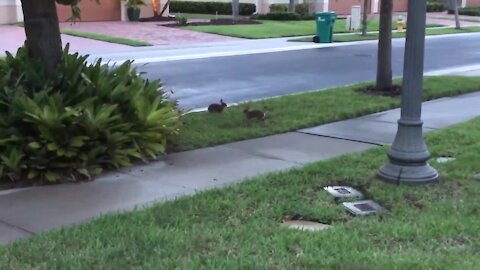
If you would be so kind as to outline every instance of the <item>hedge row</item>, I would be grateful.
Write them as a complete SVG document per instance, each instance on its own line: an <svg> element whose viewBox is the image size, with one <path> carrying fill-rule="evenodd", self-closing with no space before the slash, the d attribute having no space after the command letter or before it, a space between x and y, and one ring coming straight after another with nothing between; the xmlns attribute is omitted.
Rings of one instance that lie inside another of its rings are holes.
<svg viewBox="0 0 480 270"><path fill-rule="evenodd" d="M175 12L186 13L213 14L217 14L215 13L226 15L232 14L232 4L227 2L205 2L183 1L172 1L170 4L170 12L177 13ZM239 15L249 16L256 12L256 8L255 4L240 3L239 10Z"/></svg>
<svg viewBox="0 0 480 270"><path fill-rule="evenodd" d="M271 4L269 7L270 14L271 13L286 13L290 12L288 10L289 5L287 4ZM295 6L295 10L294 12L299 14L304 15L309 13L308 9L308 5L304 4L296 4Z"/></svg>
<svg viewBox="0 0 480 270"><path fill-rule="evenodd" d="M445 11L446 8L444 4L439 2L428 2L427 5L427 12L440 12Z"/></svg>
<svg viewBox="0 0 480 270"><path fill-rule="evenodd" d="M467 8L463 8L459 9L459 15L474 16L480 16L480 7L465 7ZM449 10L449 14L453 14L454 12L453 10Z"/></svg>

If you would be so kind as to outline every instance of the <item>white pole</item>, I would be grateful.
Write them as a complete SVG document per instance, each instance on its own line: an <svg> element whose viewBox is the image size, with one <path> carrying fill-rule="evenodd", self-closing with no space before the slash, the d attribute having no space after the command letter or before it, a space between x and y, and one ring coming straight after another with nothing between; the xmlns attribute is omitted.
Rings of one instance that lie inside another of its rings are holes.
<svg viewBox="0 0 480 270"><path fill-rule="evenodd" d="M374 13L378 13L379 0L374 0L372 1L371 12Z"/></svg>
<svg viewBox="0 0 480 270"><path fill-rule="evenodd" d="M16 21L19 22L23 22L24 20L22 7L21 2L20 0L16 0L15 3L16 17Z"/></svg>
<svg viewBox="0 0 480 270"><path fill-rule="evenodd" d="M323 6L321 10L324 12L330 11L329 10L329 0L323 0Z"/></svg>

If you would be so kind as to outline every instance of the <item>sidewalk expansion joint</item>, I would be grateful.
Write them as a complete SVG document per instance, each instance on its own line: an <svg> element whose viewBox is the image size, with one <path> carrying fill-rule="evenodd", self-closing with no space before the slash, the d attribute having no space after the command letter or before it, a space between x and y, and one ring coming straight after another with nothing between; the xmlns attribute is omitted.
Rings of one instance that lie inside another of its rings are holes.
<svg viewBox="0 0 480 270"><path fill-rule="evenodd" d="M34 235L37 234L33 232L23 228L9 223L2 220L0 220L0 224L7 225L5 226L10 227L21 231L27 233L31 235Z"/></svg>
<svg viewBox="0 0 480 270"><path fill-rule="evenodd" d="M294 132L302 134L314 136L318 137L329 138L339 140L354 142L372 145L381 147L389 144L387 143L383 143L385 144L359 140L351 139L333 136L321 135L303 131L294 131Z"/></svg>
<svg viewBox="0 0 480 270"><path fill-rule="evenodd" d="M273 156L265 154L258 153L247 151L236 149L226 146L217 146L219 147L234 151L257 157L273 160L281 161L291 163L295 165L299 165L301 166L305 165L305 163L289 160Z"/></svg>

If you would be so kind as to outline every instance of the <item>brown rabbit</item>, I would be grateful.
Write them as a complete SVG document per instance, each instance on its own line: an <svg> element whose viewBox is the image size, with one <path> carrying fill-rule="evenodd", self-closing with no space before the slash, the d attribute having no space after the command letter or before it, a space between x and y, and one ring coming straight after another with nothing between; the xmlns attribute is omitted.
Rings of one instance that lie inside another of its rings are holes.
<svg viewBox="0 0 480 270"><path fill-rule="evenodd" d="M223 99L221 99L219 105L218 103L210 104L208 107L208 111L211 113L222 113L225 107L227 107L227 105L228 104L224 103Z"/></svg>
<svg viewBox="0 0 480 270"><path fill-rule="evenodd" d="M265 120L266 116L266 113L260 110L251 110L247 108L247 109L244 110L244 114L246 115L247 119L251 119L256 118L258 120Z"/></svg>

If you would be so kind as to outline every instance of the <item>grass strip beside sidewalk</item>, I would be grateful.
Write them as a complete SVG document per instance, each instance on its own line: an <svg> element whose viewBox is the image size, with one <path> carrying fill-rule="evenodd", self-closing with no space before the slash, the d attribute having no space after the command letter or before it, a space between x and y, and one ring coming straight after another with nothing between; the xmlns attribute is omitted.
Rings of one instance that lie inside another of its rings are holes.
<svg viewBox="0 0 480 270"><path fill-rule="evenodd" d="M67 35L85 38L102 41L106 42L119 44L131 46L136 47L147 46L151 46L153 45L149 43L144 41L139 40L135 40L124 38L89 32L85 32L69 29L61 29L61 33Z"/></svg>
<svg viewBox="0 0 480 270"><path fill-rule="evenodd" d="M480 181L471 179L480 169L480 117L469 122L427 135L427 141L434 156L449 155L457 157L456 161L441 164L433 163L440 171L444 184L418 187L396 186L377 181L373 175L386 158L386 148L378 148L359 154L348 155L286 172L261 176L231 187L203 192L192 197L185 197L143 210L117 215L108 215L88 223L44 234L0 248L0 264L3 269L127 269L131 268L146 269L221 269L474 269L480 264L478 222L480 199ZM384 216L352 217L322 189L325 185L348 184L362 190L368 198L373 198L389 210ZM332 228L318 233L304 232L283 228L279 223L285 215L298 215L332 224Z"/></svg>
<svg viewBox="0 0 480 270"><path fill-rule="evenodd" d="M400 103L400 97L392 97L376 96L360 93L354 90L368 84L355 84L357 85L335 88L323 91L304 93L246 103L239 106L228 107L222 114L211 114L207 112L187 114L184 118L185 126L178 140L183 150L205 147L236 141L266 136L356 117L398 107ZM426 77L424 84L424 100L428 100L471 92L480 90L480 77L446 76L442 77ZM248 120L244 116L243 109L247 107L264 110L267 114L267 119L263 122Z"/></svg>
<svg viewBox="0 0 480 270"><path fill-rule="evenodd" d="M452 28L426 28L426 36L444 35L449 34L454 34L471 33L480 32L480 26L473 26L471 27L465 27L459 30ZM333 40L335 42L348 42L359 41L374 40L378 40L378 33L370 33L363 37L360 33L353 33L351 34L344 34L334 35ZM294 42L313 42L313 37L304 37L302 38L288 40ZM392 38L401 38L405 37L406 33L404 32L392 32Z"/></svg>

